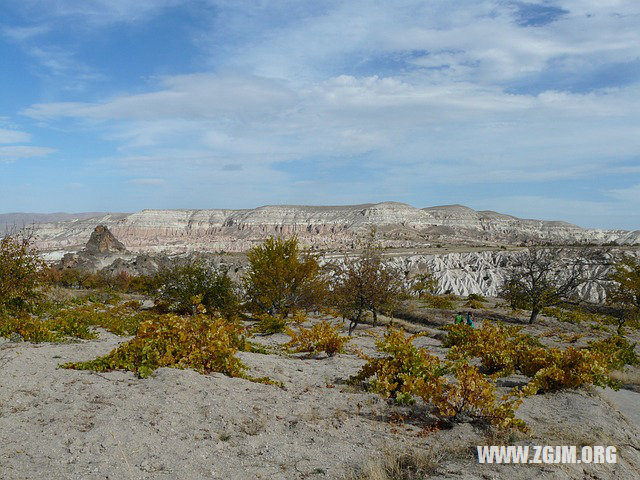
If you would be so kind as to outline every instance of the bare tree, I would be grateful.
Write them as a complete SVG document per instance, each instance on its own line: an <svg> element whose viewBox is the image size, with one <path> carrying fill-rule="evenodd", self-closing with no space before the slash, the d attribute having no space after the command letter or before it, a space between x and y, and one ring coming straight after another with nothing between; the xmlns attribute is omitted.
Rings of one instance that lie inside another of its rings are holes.
<svg viewBox="0 0 640 480"><path fill-rule="evenodd" d="M634 328L640 328L640 261L626 255L622 260L615 265L613 272L609 274L608 279L610 282L607 289L607 303L615 308L616 314L618 335L623 335L625 324Z"/></svg>
<svg viewBox="0 0 640 480"><path fill-rule="evenodd" d="M557 248L530 247L520 256L507 277L502 289L501 296L510 301L513 308L526 308L531 310L530 324L534 323L538 315L544 308L575 297L580 286L595 279L590 276L591 254L585 250L573 250Z"/></svg>
<svg viewBox="0 0 640 480"><path fill-rule="evenodd" d="M375 240L375 230L372 230L360 256L356 258L345 257L343 266L335 266L335 281L333 285L333 302L343 317L350 320L349 335L351 335L355 327L360 323L365 312L370 311L373 317L373 326L377 325L378 313L386 312L392 310L399 298L401 291L401 283L397 273L384 262L380 245Z"/></svg>
<svg viewBox="0 0 640 480"><path fill-rule="evenodd" d="M417 293L418 297L422 297L423 293L427 292L433 294L437 291L439 284L438 280L431 271L428 271L416 274L412 279L414 283L411 287L412 290Z"/></svg>

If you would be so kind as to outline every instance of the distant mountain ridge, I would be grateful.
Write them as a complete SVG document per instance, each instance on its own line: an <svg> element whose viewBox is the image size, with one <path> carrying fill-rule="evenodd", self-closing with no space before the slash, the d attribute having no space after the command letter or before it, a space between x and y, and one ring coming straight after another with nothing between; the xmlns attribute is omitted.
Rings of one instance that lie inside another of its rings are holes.
<svg viewBox="0 0 640 480"><path fill-rule="evenodd" d="M106 215L106 212L92 212L70 213L61 212L49 213L36 213L14 212L8 213L0 214L0 234L16 229L20 229L35 224L47 223L88 219Z"/></svg>
<svg viewBox="0 0 640 480"><path fill-rule="evenodd" d="M418 248L441 244L493 246L527 243L576 244L612 244L627 245L640 244L640 231L585 229L566 222L523 219L491 211L477 211L461 205L450 205L422 208L396 202L383 202L375 204L324 206L269 205L251 209L208 209L144 210L130 214L108 214L63 221L39 223L35 227L38 246L47 251L74 251L83 247L96 225L105 225L131 252L160 252L218 251L237 252L245 251L272 235L297 235L303 244L324 250L351 250L373 225L377 228L379 237L384 246L398 248Z"/></svg>

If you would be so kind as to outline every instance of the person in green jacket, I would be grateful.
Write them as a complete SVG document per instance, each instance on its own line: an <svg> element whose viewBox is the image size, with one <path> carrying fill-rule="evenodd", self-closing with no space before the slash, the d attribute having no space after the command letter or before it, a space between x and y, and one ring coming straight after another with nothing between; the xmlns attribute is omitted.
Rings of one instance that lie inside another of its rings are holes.
<svg viewBox="0 0 640 480"><path fill-rule="evenodd" d="M463 323L463 316L461 312L458 312L455 318L455 324L458 325Z"/></svg>
<svg viewBox="0 0 640 480"><path fill-rule="evenodd" d="M467 312L466 323L466 324L472 328L474 328L473 316L472 312Z"/></svg>

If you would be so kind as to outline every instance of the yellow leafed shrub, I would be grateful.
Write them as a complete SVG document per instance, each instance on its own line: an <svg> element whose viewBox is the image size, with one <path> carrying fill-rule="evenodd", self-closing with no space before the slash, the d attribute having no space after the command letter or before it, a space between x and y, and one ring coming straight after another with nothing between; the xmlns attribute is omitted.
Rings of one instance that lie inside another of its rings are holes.
<svg viewBox="0 0 640 480"><path fill-rule="evenodd" d="M465 360L471 358L479 358L483 369L488 373L503 375L519 372L533 378L526 390L528 394L551 391L566 388L577 388L585 385L608 386L615 387L615 383L609 379L608 374L612 367L619 364L622 358L631 361L628 348L622 342L614 341L597 343L590 349L578 349L571 347L564 349L543 347L536 338L520 333L520 328L501 325L494 325L486 322L481 329L475 330L459 325L448 327L449 331L446 343L451 346L449 358L453 360Z"/></svg>
<svg viewBox="0 0 640 480"><path fill-rule="evenodd" d="M455 382L445 381L442 387L437 387L435 397L433 387L428 387L426 393L438 409L440 416L455 421L465 416L484 421L502 429L515 428L526 431L526 424L522 420L515 418L515 411L522 402L523 394L516 388L512 389L509 394L503 396L498 400L494 384L475 367L466 363L459 363L450 367L455 376ZM415 393L425 398L422 388L427 385L424 381L421 388L417 384L414 388Z"/></svg>
<svg viewBox="0 0 640 480"><path fill-rule="evenodd" d="M547 392L562 389L574 389L586 385L607 386L616 387L615 382L612 381L608 375L610 368L605 354L584 349L577 349L573 347L569 347L563 350L555 348L549 349L532 349L523 358L520 368L523 374L533 377L526 389L527 393Z"/></svg>
<svg viewBox="0 0 640 480"><path fill-rule="evenodd" d="M119 369L133 371L143 378L150 376L154 370L161 367L192 368L201 373L219 372L229 376L244 377L246 367L235 355L239 348L244 344L243 331L239 326L224 319L200 315L187 318L169 314L144 322L139 326L137 335L132 339L119 346L107 355L90 361L64 364L64 368L106 371Z"/></svg>
<svg viewBox="0 0 640 480"><path fill-rule="evenodd" d="M515 412L522 400L522 394L516 389L498 401L493 383L476 368L463 361L455 362L441 362L439 358L429 353L425 349L416 347L413 342L418 335L406 337L402 332L389 328L382 338L376 340L377 351L386 355L379 357L371 357L361 353L359 355L367 361L358 374L351 381L369 381L369 389L384 397L393 397L400 403L411 403L416 396L435 407L439 416L444 420L459 421L464 417L485 421L501 428L526 428L524 422L515 418ZM448 379L445 375L450 373L454 374L454 381Z"/></svg>
<svg viewBox="0 0 640 480"><path fill-rule="evenodd" d="M369 380L369 389L386 398L390 397L394 398L400 403L408 403L412 401L411 389L407 387L407 383L419 378L428 380L434 384L446 371L437 357L428 353L425 349L419 349L412 342L421 334L417 334L407 337L401 331L389 328L385 332L383 337L375 339L377 351L386 355L379 357L371 357L360 352L357 354L367 362L357 375L350 380L354 382Z"/></svg>
<svg viewBox="0 0 640 480"><path fill-rule="evenodd" d="M263 314L258 316L259 321L252 326L252 332L264 335L269 335L277 333L280 333L285 331L288 323L287 319L280 315L275 315Z"/></svg>
<svg viewBox="0 0 640 480"><path fill-rule="evenodd" d="M624 337L618 335L614 335L599 341L591 341L588 345L588 349L594 352L599 352L605 355L607 359L609 367L613 370L621 369L627 365L636 365L640 364L640 359L635 352L636 343L631 343Z"/></svg>
<svg viewBox="0 0 640 480"><path fill-rule="evenodd" d="M322 321L315 324L309 329L299 325L297 333L288 327L286 330L287 334L292 338L284 347L295 353L300 352L305 352L316 353L325 352L329 357L343 351L344 345L350 341L350 337L340 335L338 327L333 325L327 321Z"/></svg>
<svg viewBox="0 0 640 480"><path fill-rule="evenodd" d="M36 343L43 342L56 342L65 338L57 332L52 330L47 323L27 313L22 313L17 315L4 315L0 314L0 336L8 338L15 335L24 340Z"/></svg>
<svg viewBox="0 0 640 480"><path fill-rule="evenodd" d="M454 359L476 357L481 359L481 365L486 372L501 375L507 375L517 370L522 355L530 348L540 344L533 337L520 333L522 328L500 324L494 325L486 321L480 329L475 330L466 325L453 325L447 327L449 331L444 345L452 347L448 357Z"/></svg>

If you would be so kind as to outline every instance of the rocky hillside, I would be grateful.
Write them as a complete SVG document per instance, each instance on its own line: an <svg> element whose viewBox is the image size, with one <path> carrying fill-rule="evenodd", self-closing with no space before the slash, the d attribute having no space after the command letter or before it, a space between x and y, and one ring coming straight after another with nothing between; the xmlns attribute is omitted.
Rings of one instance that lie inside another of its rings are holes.
<svg viewBox="0 0 640 480"><path fill-rule="evenodd" d="M526 243L581 244L599 244L610 243L622 245L640 244L640 231L584 229L565 222L522 219L490 211L478 211L459 205L432 207L421 209L402 203L384 202L385 203L345 206L268 206L244 210L145 210L131 214L110 214L87 219L39 224L36 228L38 246L45 251L76 251L83 247L96 224L106 225L127 248L134 252L158 252L219 251L236 252L245 251L269 236L280 234L296 234L304 244L323 250L349 250L355 247L359 238L372 226L376 226L384 246L396 248L427 248L438 244L492 246Z"/></svg>
<svg viewBox="0 0 640 480"><path fill-rule="evenodd" d="M65 213L57 212L59 213L38 214L40 213L8 213L0 214L0 236L6 232L10 233L15 230L31 226L36 224L74 221L92 218L97 218L107 214L102 212Z"/></svg>

